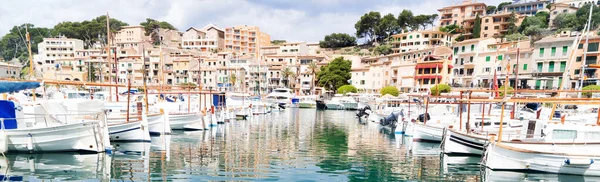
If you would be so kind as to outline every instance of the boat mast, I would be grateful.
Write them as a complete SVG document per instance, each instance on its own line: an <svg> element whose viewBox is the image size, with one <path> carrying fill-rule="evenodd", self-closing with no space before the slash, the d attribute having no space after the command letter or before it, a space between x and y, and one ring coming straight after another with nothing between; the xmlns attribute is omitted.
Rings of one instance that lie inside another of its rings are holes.
<svg viewBox="0 0 600 182"><path fill-rule="evenodd" d="M146 77L147 70L145 69L143 69L142 77L143 77L144 94L145 94L144 100L145 104L146 114L147 116L149 111L148 98L148 93ZM145 53L145 48L143 47L142 56L143 62L143 66L144 68L146 64Z"/></svg>
<svg viewBox="0 0 600 182"><path fill-rule="evenodd" d="M106 17L107 37L107 43L106 47L107 55L107 64L111 65L110 58L111 58L110 51L111 53L110 44L110 20L108 12L107 13ZM114 70L116 65L113 65L111 70L109 73L109 83L112 82L112 70ZM113 88L109 87L109 101L112 102L112 94L110 93L112 89ZM116 95L114 96L118 98L118 95ZM115 74L116 76L116 73ZM115 83L116 85L116 82Z"/></svg>
<svg viewBox="0 0 600 182"><path fill-rule="evenodd" d="M34 71L33 66L34 66L32 57L31 44L31 39L30 34L28 31L28 26L30 26L26 24L26 35L28 50L28 56L30 65L29 68L29 73L30 79L35 79ZM35 87L31 92L33 100L34 101L36 100Z"/></svg>
<svg viewBox="0 0 600 182"><path fill-rule="evenodd" d="M580 70L580 79L579 90L582 90L583 88L584 76L587 58L587 54L588 48L587 50L589 39L589 30L591 26L591 22L593 10L594 5L590 5L590 11L588 19L588 25L585 31L584 31L586 34L586 40L584 46L583 45L584 53L582 59L583 59L582 64L582 66ZM582 94L582 92L579 92L578 94L578 98L581 98Z"/></svg>

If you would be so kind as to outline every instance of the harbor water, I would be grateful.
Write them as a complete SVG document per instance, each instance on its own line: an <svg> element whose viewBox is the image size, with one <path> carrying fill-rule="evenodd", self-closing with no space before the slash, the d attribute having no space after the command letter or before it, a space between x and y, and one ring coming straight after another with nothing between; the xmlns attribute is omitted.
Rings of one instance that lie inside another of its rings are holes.
<svg viewBox="0 0 600 182"><path fill-rule="evenodd" d="M284 111L265 115L255 116L246 121L235 121L217 126L207 131L176 131L171 135L153 137L151 143L112 143L116 151L112 154L85 154L63 153L37 154L10 154L0 159L0 173L11 180L20 181L65 180L88 181L331 181L534 181L568 181L595 180L579 176L510 172L499 172L482 169L479 165L480 157L450 156L440 154L439 143L413 143L411 138L395 135L373 123L360 123L352 111L317 111L313 109L289 109Z"/></svg>

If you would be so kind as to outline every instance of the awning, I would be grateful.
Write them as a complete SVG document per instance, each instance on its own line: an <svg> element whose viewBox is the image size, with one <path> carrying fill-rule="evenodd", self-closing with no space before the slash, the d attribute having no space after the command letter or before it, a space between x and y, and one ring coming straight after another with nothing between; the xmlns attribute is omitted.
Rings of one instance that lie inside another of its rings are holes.
<svg viewBox="0 0 600 182"><path fill-rule="evenodd" d="M423 68L443 68L443 64L417 64L415 67L416 69ZM453 68L453 66L449 64L448 67L449 68Z"/></svg>
<svg viewBox="0 0 600 182"><path fill-rule="evenodd" d="M422 75L418 76L415 76L415 79L433 79L435 78L442 79L442 76L440 75Z"/></svg>

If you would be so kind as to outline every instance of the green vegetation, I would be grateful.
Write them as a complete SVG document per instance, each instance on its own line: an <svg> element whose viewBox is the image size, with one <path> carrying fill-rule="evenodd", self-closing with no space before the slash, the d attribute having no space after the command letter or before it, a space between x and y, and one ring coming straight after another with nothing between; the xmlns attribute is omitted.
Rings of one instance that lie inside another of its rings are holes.
<svg viewBox="0 0 600 182"><path fill-rule="evenodd" d="M502 11L504 7L504 6L512 4L511 2L504 2L500 3L497 7L497 10L500 11Z"/></svg>
<svg viewBox="0 0 600 182"><path fill-rule="evenodd" d="M499 89L498 87L499 94L502 98L504 95L505 85L501 86ZM509 96L510 95L514 93L512 92L510 92L514 90L514 88L510 86L509 85L506 89Z"/></svg>
<svg viewBox="0 0 600 182"><path fill-rule="evenodd" d="M503 38L506 38L506 41L511 41L528 40L528 37L519 33L515 33L513 34L507 35Z"/></svg>
<svg viewBox="0 0 600 182"><path fill-rule="evenodd" d="M507 35L514 34L514 33L518 33L518 28L519 28L516 24L518 20L515 12L512 12L509 18L508 18Z"/></svg>
<svg viewBox="0 0 600 182"><path fill-rule="evenodd" d="M397 96L401 93L399 91L396 87L392 86L385 86L387 87L384 87L380 90L380 94L383 96L387 94L394 95L392 96Z"/></svg>
<svg viewBox="0 0 600 182"><path fill-rule="evenodd" d="M187 82L186 83L182 83L178 84L179 86L184 87L190 87L191 89L195 89L197 86L195 83Z"/></svg>
<svg viewBox="0 0 600 182"><path fill-rule="evenodd" d="M340 94L353 93L357 93L358 91L358 89L352 85L346 85L342 86L337 89L337 93Z"/></svg>
<svg viewBox="0 0 600 182"><path fill-rule="evenodd" d="M146 22L141 22L140 25L144 26L145 34L150 36L154 44L157 45L162 41L160 35L159 37L159 33L160 29L177 30L174 26L167 22L162 21L158 21L150 18L146 18Z"/></svg>
<svg viewBox="0 0 600 182"><path fill-rule="evenodd" d="M311 82L310 87L311 85L311 91L315 90L314 89L316 77L319 71L319 67L318 66L315 62L311 62L308 66L308 70L307 70L312 76Z"/></svg>
<svg viewBox="0 0 600 182"><path fill-rule="evenodd" d="M273 45L279 45L283 44L287 42L286 40L272 40L271 43Z"/></svg>
<svg viewBox="0 0 600 182"><path fill-rule="evenodd" d="M387 55L392 53L393 52L391 48L391 45L385 44L381 44L383 45L376 46L373 50L374 55Z"/></svg>
<svg viewBox="0 0 600 182"><path fill-rule="evenodd" d="M323 48L336 48L352 46L356 45L356 38L345 33L333 33L325 36L324 40L319 42L320 47Z"/></svg>
<svg viewBox="0 0 600 182"><path fill-rule="evenodd" d="M481 33L481 19L479 15L480 14L477 14L475 20L473 27L473 38L479 38Z"/></svg>
<svg viewBox="0 0 600 182"><path fill-rule="evenodd" d="M431 90L431 95L435 96L439 96L442 93L449 93L451 91L451 87L449 85L445 84L439 84L432 87L431 86L430 92Z"/></svg>
<svg viewBox="0 0 600 182"><path fill-rule="evenodd" d="M346 60L342 57L336 58L327 65L321 67L319 72L317 74L318 81L317 82L319 86L327 88L331 90L336 90L342 86L348 84L348 82L351 78L351 74L350 72L351 68L351 64L352 64L350 60Z"/></svg>
<svg viewBox="0 0 600 182"><path fill-rule="evenodd" d="M379 12L372 11L363 15L357 22L355 25L356 33L357 38L367 38L367 43L380 42L385 41L392 35L403 31L407 31L411 30L413 31L420 30L421 26L424 30L428 25L432 25L438 17L438 14L424 15L420 15L414 16L410 10L403 10L396 19L393 14L388 14L382 17Z"/></svg>
<svg viewBox="0 0 600 182"><path fill-rule="evenodd" d="M496 9L497 9L496 6L491 5L487 6L486 13L487 14L491 14L495 13Z"/></svg>
<svg viewBox="0 0 600 182"><path fill-rule="evenodd" d="M600 86L598 85L589 85L584 87L583 86L582 90L596 90L600 91ZM592 96L592 92L583 92L582 95L587 98L591 98Z"/></svg>
<svg viewBox="0 0 600 182"><path fill-rule="evenodd" d="M576 13L567 13L559 14L553 21L554 25L557 29L566 30L570 30L581 31L584 27L587 22L589 16L590 4L587 4L579 8ZM600 19L600 8L595 4L593 8L592 19L592 25L590 29L593 30L597 28L600 23L600 21L594 21Z"/></svg>
<svg viewBox="0 0 600 182"><path fill-rule="evenodd" d="M453 25L450 25L443 27L440 28L440 31L445 32L451 34L458 34L460 31L461 27L455 24L451 24Z"/></svg>
<svg viewBox="0 0 600 182"><path fill-rule="evenodd" d="M52 30L52 35L63 35L69 38L81 39L84 43L84 47L87 48L91 47L96 42L106 43L106 16L102 15L89 21L75 22L69 22L69 21L58 23ZM110 23L111 38L114 39L114 34L123 26L127 26L128 24L117 19L111 18Z"/></svg>
<svg viewBox="0 0 600 182"><path fill-rule="evenodd" d="M282 80L286 86L287 87L289 88L290 81L289 78L294 77L295 77L295 73L288 67L286 67L282 72L283 80Z"/></svg>
<svg viewBox="0 0 600 182"><path fill-rule="evenodd" d="M40 28L36 27L32 24L23 24L19 26L15 26L5 35L4 35L0 41L0 53L2 58L7 61L13 58L18 58L21 63L27 67L27 73L29 68L28 54L26 41L24 38L26 26L28 28L31 35L31 40L32 52L37 53L37 44L41 42L44 37L52 36L51 29L45 28ZM23 70L21 73L23 76Z"/></svg>

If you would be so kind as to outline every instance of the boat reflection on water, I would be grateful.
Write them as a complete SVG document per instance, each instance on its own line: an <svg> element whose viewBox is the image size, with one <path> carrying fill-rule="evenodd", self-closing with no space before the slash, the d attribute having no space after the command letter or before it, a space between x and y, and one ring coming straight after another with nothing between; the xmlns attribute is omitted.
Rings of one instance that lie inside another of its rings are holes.
<svg viewBox="0 0 600 182"><path fill-rule="evenodd" d="M54 180L74 180L97 179L101 181L108 181L111 177L110 168L111 170L111 157L103 153L95 154L58 153L52 153L48 154L12 154L4 156L0 156L1 175L0 179L12 181L31 181Z"/></svg>
<svg viewBox="0 0 600 182"><path fill-rule="evenodd" d="M481 173L482 181L489 182L502 182L525 181L536 181L553 182L555 181L560 182L589 181L600 181L600 177L594 176L570 175L555 174L545 173L526 173L507 171L494 171L486 167Z"/></svg>

